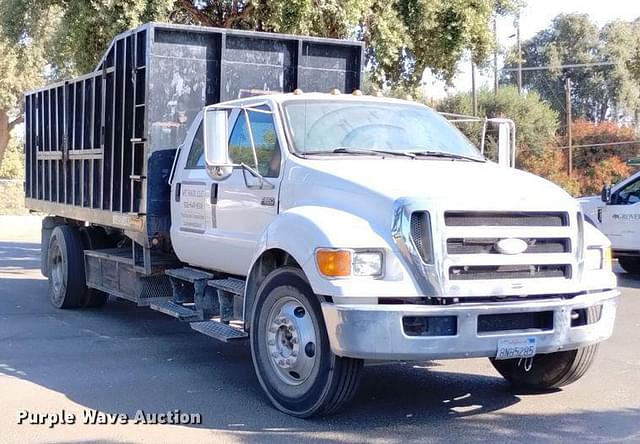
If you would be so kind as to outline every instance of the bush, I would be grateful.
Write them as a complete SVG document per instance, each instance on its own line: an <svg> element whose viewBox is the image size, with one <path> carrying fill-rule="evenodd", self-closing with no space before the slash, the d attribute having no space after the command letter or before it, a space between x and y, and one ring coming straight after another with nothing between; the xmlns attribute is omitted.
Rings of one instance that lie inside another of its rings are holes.
<svg viewBox="0 0 640 444"><path fill-rule="evenodd" d="M518 162L528 156L541 154L544 147L553 142L558 126L557 121L559 116L545 102L541 101L539 95L534 92L520 95L515 87L508 86L499 89L496 96L491 89L479 89L477 96L479 116L494 117L505 117L513 120L516 127L516 142L518 157ZM467 92L454 95L443 100L437 107L438 111L469 115L473 114L471 94ZM462 124L458 127L476 144L480 145L482 124ZM491 151L494 142L489 140L486 147Z"/></svg>
<svg viewBox="0 0 640 444"><path fill-rule="evenodd" d="M16 180L0 179L0 215L13 214L25 214L27 211L24 206L24 199L23 182L20 180Z"/></svg>
<svg viewBox="0 0 640 444"><path fill-rule="evenodd" d="M0 163L0 179L24 179L24 155L22 145L22 139L14 136L10 140L6 151L3 158Z"/></svg>

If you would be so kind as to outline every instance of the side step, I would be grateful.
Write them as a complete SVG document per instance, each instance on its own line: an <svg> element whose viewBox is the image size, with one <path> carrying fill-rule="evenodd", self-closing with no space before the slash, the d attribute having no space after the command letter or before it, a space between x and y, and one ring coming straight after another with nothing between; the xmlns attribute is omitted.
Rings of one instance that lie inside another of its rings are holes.
<svg viewBox="0 0 640 444"><path fill-rule="evenodd" d="M226 278L224 279L216 279L208 280L207 285L211 287L232 293L236 295L244 296L245 281L235 278Z"/></svg>
<svg viewBox="0 0 640 444"><path fill-rule="evenodd" d="M211 279L213 276L213 274L204 271L189 267L184 267L180 268L170 269L165 270L165 274L169 276L180 280L185 281L192 283L200 279Z"/></svg>
<svg viewBox="0 0 640 444"><path fill-rule="evenodd" d="M224 342L231 342L245 340L249 337L248 333L233 327L214 320L209 321L195 322L190 323L191 328L203 334Z"/></svg>
<svg viewBox="0 0 640 444"><path fill-rule="evenodd" d="M200 314L194 310L169 300L170 301L156 302L152 303L148 306L152 309L163 313L178 319L182 321L195 321L201 319Z"/></svg>

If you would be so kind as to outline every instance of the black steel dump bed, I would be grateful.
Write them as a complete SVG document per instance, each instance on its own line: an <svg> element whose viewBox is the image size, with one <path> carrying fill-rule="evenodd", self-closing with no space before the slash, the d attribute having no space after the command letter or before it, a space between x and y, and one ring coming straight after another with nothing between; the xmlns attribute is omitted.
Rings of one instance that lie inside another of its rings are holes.
<svg viewBox="0 0 640 444"><path fill-rule="evenodd" d="M54 84L25 94L26 206L31 209L82 221L125 229L130 237L141 247L149 248L149 240L154 236L167 236L170 227L169 190L167 180L175 152L195 116L204 105L255 94L256 90L289 92L295 89L326 92L333 88L348 92L360 88L363 46L358 42L354 42L222 29L150 23L117 36L93 72L75 79Z"/></svg>

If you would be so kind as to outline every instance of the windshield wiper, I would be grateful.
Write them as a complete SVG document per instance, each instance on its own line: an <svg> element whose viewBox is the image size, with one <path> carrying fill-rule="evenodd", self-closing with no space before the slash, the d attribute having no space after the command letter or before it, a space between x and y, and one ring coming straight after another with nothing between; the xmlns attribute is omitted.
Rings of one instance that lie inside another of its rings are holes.
<svg viewBox="0 0 640 444"><path fill-rule="evenodd" d="M422 151L410 151L409 153L415 156L433 157L466 160L483 163L487 161L483 158L481 158L446 152L429 150Z"/></svg>
<svg viewBox="0 0 640 444"><path fill-rule="evenodd" d="M309 151L302 153L305 155L317 155L340 154L367 155L379 155L383 156L387 155L396 156L400 156L412 158L417 157L414 153L403 151L382 150L378 149L359 148L343 147L339 147L332 150L324 151L326 150Z"/></svg>

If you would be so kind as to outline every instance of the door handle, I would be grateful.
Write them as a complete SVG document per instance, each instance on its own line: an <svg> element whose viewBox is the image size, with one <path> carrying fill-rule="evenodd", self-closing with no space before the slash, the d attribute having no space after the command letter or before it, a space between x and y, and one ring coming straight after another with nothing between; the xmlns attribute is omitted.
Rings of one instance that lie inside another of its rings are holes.
<svg viewBox="0 0 640 444"><path fill-rule="evenodd" d="M181 188L181 183L179 182L175 184L175 195L174 197L176 202L180 202Z"/></svg>
<svg viewBox="0 0 640 444"><path fill-rule="evenodd" d="M212 183L211 188L210 197L210 201L211 205L215 205L217 204L218 196L218 183Z"/></svg>

